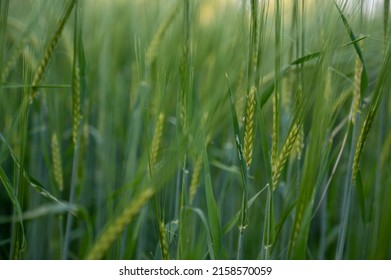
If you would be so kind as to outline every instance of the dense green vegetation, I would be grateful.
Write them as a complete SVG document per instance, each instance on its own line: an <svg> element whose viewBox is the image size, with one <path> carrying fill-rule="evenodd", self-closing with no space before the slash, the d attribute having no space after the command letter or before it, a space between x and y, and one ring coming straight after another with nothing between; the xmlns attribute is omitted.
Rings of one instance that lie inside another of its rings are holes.
<svg viewBox="0 0 391 280"><path fill-rule="evenodd" d="M110 1L56 0L15 1L3 0L0 5L0 54L1 76L0 99L0 259L346 259L391 259L391 175L388 171L391 163L391 101L390 97L391 51L389 20L389 0L384 0L381 9L370 11L367 6L373 1L311 1L307 0L243 1L174 0L166 1Z"/></svg>

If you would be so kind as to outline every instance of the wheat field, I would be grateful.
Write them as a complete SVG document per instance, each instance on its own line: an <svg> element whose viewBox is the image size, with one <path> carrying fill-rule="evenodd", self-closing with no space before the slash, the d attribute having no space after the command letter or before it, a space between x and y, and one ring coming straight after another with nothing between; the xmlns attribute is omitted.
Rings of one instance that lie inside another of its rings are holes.
<svg viewBox="0 0 391 280"><path fill-rule="evenodd" d="M264 0L229 1L211 0L98 1L86 0L2 0L0 4L0 54L1 76L0 99L0 259L212 259L391 259L391 175L388 170L391 163L391 78L390 1L360 0L356 1Z"/></svg>

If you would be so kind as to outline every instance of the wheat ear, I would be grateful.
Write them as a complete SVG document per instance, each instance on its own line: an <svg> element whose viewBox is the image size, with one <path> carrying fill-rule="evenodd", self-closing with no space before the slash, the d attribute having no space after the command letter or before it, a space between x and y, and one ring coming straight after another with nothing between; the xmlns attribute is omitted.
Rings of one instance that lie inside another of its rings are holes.
<svg viewBox="0 0 391 280"><path fill-rule="evenodd" d="M255 99L256 87L252 86L247 97L247 103L246 112L245 123L244 144L244 155L246 163L247 168L249 168L251 164L252 160L253 141L254 137L254 125L255 103Z"/></svg>
<svg viewBox="0 0 391 280"><path fill-rule="evenodd" d="M275 166L276 166L274 170L273 171L273 189L276 189L277 186L283 169L291 151L293 146L294 146L295 142L300 131L300 126L296 124L294 124L290 130L288 134L287 138L281 151Z"/></svg>
<svg viewBox="0 0 391 280"><path fill-rule="evenodd" d="M157 51L160 44L166 32L170 26L176 15L178 11L179 5L176 5L171 11L168 15L163 21L154 35L148 48L146 55L146 62L149 67L155 60L157 56Z"/></svg>
<svg viewBox="0 0 391 280"><path fill-rule="evenodd" d="M53 166L54 178L60 192L64 191L63 190L63 176L61 158L61 153L60 146L58 140L57 133L52 133L51 144L52 156Z"/></svg>
<svg viewBox="0 0 391 280"><path fill-rule="evenodd" d="M189 189L189 201L190 205L192 205L194 200L199 182L201 172L203 164L203 158L201 153L197 158L194 169Z"/></svg>
<svg viewBox="0 0 391 280"><path fill-rule="evenodd" d="M152 168L153 169L156 164L158 160L158 156L162 140L164 121L165 117L163 113L160 113L156 122L155 132L154 133L151 145L150 159L150 163Z"/></svg>
<svg viewBox="0 0 391 280"><path fill-rule="evenodd" d="M62 18L61 19L56 31L53 36L49 44L45 50L44 54L37 68L33 77L32 84L32 88L30 96L30 102L32 102L36 95L38 88L39 84L40 84L46 70L51 57L56 46L61 36L64 27L67 20L68 19L73 8L76 0L70 0Z"/></svg>
<svg viewBox="0 0 391 280"><path fill-rule="evenodd" d="M121 214L115 219L113 223L108 226L104 231L87 256L87 259L91 260L96 259L101 259L105 253L110 247L111 245L118 237L127 225L128 225L155 193L154 189L148 188L138 195L127 208L125 208Z"/></svg>
<svg viewBox="0 0 391 280"><path fill-rule="evenodd" d="M162 255L163 260L168 260L169 258L167 245L165 233L165 227L163 219L159 224L159 229L160 243L161 247Z"/></svg>
<svg viewBox="0 0 391 280"><path fill-rule="evenodd" d="M376 110L370 110L365 120L358 140L355 152L353 164L352 169L352 180L355 180L358 171L360 158L362 153L363 147L365 143L371 127L375 116Z"/></svg>

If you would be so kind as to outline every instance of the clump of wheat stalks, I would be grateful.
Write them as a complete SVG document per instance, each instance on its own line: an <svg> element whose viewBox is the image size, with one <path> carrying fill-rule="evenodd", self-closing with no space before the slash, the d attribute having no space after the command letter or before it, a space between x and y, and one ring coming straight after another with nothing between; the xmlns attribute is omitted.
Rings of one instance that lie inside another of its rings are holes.
<svg viewBox="0 0 391 280"><path fill-rule="evenodd" d="M190 205L192 205L194 200L198 185L199 185L199 181L202 168L203 164L203 158L201 153L200 155L198 155L195 165L189 189L189 201Z"/></svg>
<svg viewBox="0 0 391 280"><path fill-rule="evenodd" d="M154 35L146 53L146 62L149 67L155 60L157 55L157 51L163 37L173 21L178 11L180 5L176 5L169 13L168 15L163 21Z"/></svg>
<svg viewBox="0 0 391 280"><path fill-rule="evenodd" d="M62 18L61 19L56 31L47 47L41 60L39 63L32 80L32 88L30 96L30 102L32 102L36 95L38 88L37 88L41 82L48 65L49 61L58 42L61 36L64 27L67 20L68 19L73 8L76 0L70 0Z"/></svg>
<svg viewBox="0 0 391 280"><path fill-rule="evenodd" d="M273 189L276 189L277 186L283 169L291 151L301 130L300 126L296 124L294 124L290 130L286 140L278 158L275 165L275 169L273 169Z"/></svg>
<svg viewBox="0 0 391 280"><path fill-rule="evenodd" d="M158 117L156 124L155 130L152 141L151 146L151 150L150 155L151 157L150 162L152 169L156 164L158 159L158 155L160 148L162 140L163 131L164 123L165 118L164 113L161 112Z"/></svg>
<svg viewBox="0 0 391 280"><path fill-rule="evenodd" d="M51 143L52 157L54 178L60 192L64 191L63 190L63 177L61 155L60 144L59 146L58 138L56 133L52 133Z"/></svg>
<svg viewBox="0 0 391 280"><path fill-rule="evenodd" d="M252 86L247 97L247 104L245 122L244 144L244 155L247 167L248 168L250 167L252 160L253 141L254 139L254 123L255 103L255 99L256 87Z"/></svg>
<svg viewBox="0 0 391 280"><path fill-rule="evenodd" d="M118 238L118 237L124 229L133 219L139 212L142 208L150 199L154 195L155 191L151 188L147 188L134 199L128 207L124 209L122 213L115 219L113 223L106 228L89 253L86 259L92 260L95 259L101 259L105 253L110 247L114 240Z"/></svg>
<svg viewBox="0 0 391 280"><path fill-rule="evenodd" d="M163 260L168 260L169 258L167 246L166 240L165 229L164 221L162 221L159 223L159 227L160 243L162 252L162 256Z"/></svg>
<svg viewBox="0 0 391 280"><path fill-rule="evenodd" d="M79 66L76 66L75 68L73 80L73 91L72 102L73 120L73 124L72 137L74 145L76 145L78 137L80 123L81 121L81 107L80 86L80 71Z"/></svg>

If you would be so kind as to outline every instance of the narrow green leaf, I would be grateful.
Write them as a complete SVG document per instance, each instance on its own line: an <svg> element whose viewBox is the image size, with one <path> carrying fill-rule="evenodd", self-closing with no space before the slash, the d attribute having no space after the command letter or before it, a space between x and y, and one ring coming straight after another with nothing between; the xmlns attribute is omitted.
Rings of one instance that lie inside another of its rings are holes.
<svg viewBox="0 0 391 280"><path fill-rule="evenodd" d="M20 222L22 221L38 219L49 215L58 214L64 213L69 211L76 212L80 209L77 206L66 203L61 204L53 203L47 203L49 204L44 204L39 206L36 208L27 211L23 213L22 217L16 216L0 216L0 224L15 222ZM22 218L22 220L19 219Z"/></svg>
<svg viewBox="0 0 391 280"><path fill-rule="evenodd" d="M222 234L225 235L232 230L232 229L238 222L241 214L241 210L240 210L229 220L223 228L222 230ZM266 190L266 188L264 188L249 199L247 204L248 210L252 206L255 201L264 190Z"/></svg>
<svg viewBox="0 0 391 280"><path fill-rule="evenodd" d="M246 161L245 161L243 148L239 139L243 139L240 133L238 120L236 112L233 94L229 82L228 75L226 74L227 83L228 87L228 91L231 103L231 113L234 130L235 137L235 141L239 158L242 181L243 190L242 195L241 216L239 228L239 234L237 255L237 259L242 259L243 239L243 234L248 224L247 208L247 196L248 174L249 170L246 167Z"/></svg>
<svg viewBox="0 0 391 280"><path fill-rule="evenodd" d="M260 106L263 107L269 99L272 94L274 90L274 83L273 83L269 85L261 92Z"/></svg>
<svg viewBox="0 0 391 280"><path fill-rule="evenodd" d="M366 221L365 214L365 200L362 181L361 174L360 170L358 170L356 176L356 188L358 200L360 208L361 215L363 223L367 222Z"/></svg>
<svg viewBox="0 0 391 280"><path fill-rule="evenodd" d="M295 193L292 191L291 191L287 198L287 201L281 211L280 218L276 226L276 231L275 236L276 240L277 238L281 232L282 228L290 214L291 214L293 210L297 204L297 202L295 199Z"/></svg>
<svg viewBox="0 0 391 280"><path fill-rule="evenodd" d="M215 254L213 248L214 248L211 234L210 233L210 229L208 225L207 219L206 219L205 215L201 209L189 207L185 209L187 209L194 212L200 219L206 231L207 243L210 259L213 260L215 259Z"/></svg>
<svg viewBox="0 0 391 280"><path fill-rule="evenodd" d="M292 66L296 66L304 63L305 62L310 61L323 55L326 51L322 51L320 52L316 52L308 54L298 58L282 69L280 74L281 78L285 76L290 71ZM265 105L274 91L275 87L275 83L272 83L268 85L261 91L260 106L261 108ZM353 45L364 39L368 37L369 36L364 36L359 38L342 45L341 45L334 49L328 51L335 51L336 49L343 48L349 46L353 44Z"/></svg>
<svg viewBox="0 0 391 280"><path fill-rule="evenodd" d="M297 208L301 208L297 211L301 211L302 217L298 219L298 217L296 214L294 225L297 236L290 239L288 257L291 259L302 260L306 258L306 254L308 237L309 230L311 222L311 217L312 205L307 206L309 207L304 207L303 204L299 202Z"/></svg>
<svg viewBox="0 0 391 280"><path fill-rule="evenodd" d="M298 65L316 58L322 55L322 54L326 52L324 51L320 52L316 52L306 55L303 56L297 59L290 63L290 65ZM364 36L357 39L356 38L349 42L345 44L339 46L335 49L346 47L349 46L353 44L355 46L359 41L363 40L369 36ZM334 49L333 50L334 52ZM360 58L361 60L361 57Z"/></svg>
<svg viewBox="0 0 391 280"><path fill-rule="evenodd" d="M207 206L209 223L213 244L213 248L214 254L217 259L222 259L222 236L218 211L216 203L213 192L211 177L209 165L208 155L207 153L206 146L205 144L203 150L205 177L205 190Z"/></svg>
<svg viewBox="0 0 391 280"><path fill-rule="evenodd" d="M290 64L292 65L296 65L301 64L305 62L309 61L320 56L321 56L322 52L314 52L316 53L312 53L301 57L295 60Z"/></svg>
<svg viewBox="0 0 391 280"><path fill-rule="evenodd" d="M263 258L267 259L271 257L270 256L271 250L274 244L275 238L275 231L274 208L274 202L272 180L272 169L270 159L269 150L269 144L267 138L267 134L264 121L263 114L261 107L263 105L258 102L258 96L256 96L257 109L259 113L258 115L258 119L260 130L261 139L262 147L262 152L266 170L264 172L266 176L268 182L267 187L267 201L265 211L265 217L263 233L263 248L261 251L263 255Z"/></svg>
<svg viewBox="0 0 391 280"><path fill-rule="evenodd" d="M43 185L43 184L29 174L24 170L21 170L21 167L19 162L16 156L6 141L4 137L0 131L0 139L7 147L12 159L14 163L20 172L22 172L24 179L27 180L28 184L38 193L44 197L60 204L64 204L47 190Z"/></svg>
<svg viewBox="0 0 391 280"><path fill-rule="evenodd" d="M361 90L361 94L362 98L365 94L368 86L368 78L365 64L362 52L355 35L351 27L350 26L348 21L339 7L335 1L335 5L340 15L346 30L348 34L351 39L357 54L361 61L362 65L362 71L360 88Z"/></svg>
<svg viewBox="0 0 391 280"><path fill-rule="evenodd" d="M240 166L240 170L242 179L243 194L244 198L243 200L244 204L242 208L243 213L241 214L243 215L240 227L246 227L248 223L247 218L247 203L246 194L248 178L246 177L248 176L246 166L242 145L240 141L242 138L239 127L239 124L235 107L235 103L233 94L228 79L228 75L226 75L227 82L228 86L228 93L230 98L231 110L232 121L234 130L235 137L235 141L238 154Z"/></svg>
<svg viewBox="0 0 391 280"><path fill-rule="evenodd" d="M274 192L272 187L269 183L268 188L268 190L266 203L264 227L263 239L264 253L264 258L269 260L270 256L271 250L274 244L275 238L275 231L274 210Z"/></svg>
<svg viewBox="0 0 391 280"><path fill-rule="evenodd" d="M258 126L260 129L260 134L262 146L262 153L266 170L265 171L265 172L269 186L272 186L272 170L269 151L270 150L268 141L267 136L268 135L265 128L265 124L262 110L262 106L263 105L258 102L259 98L260 97L256 96L256 100L258 116L258 120L259 124ZM263 95L262 97L261 95L261 101L262 99Z"/></svg>
<svg viewBox="0 0 391 280"><path fill-rule="evenodd" d="M186 181L185 176L186 178L186 174L184 171L182 177L182 182L180 188L180 192L181 192L180 196L179 221L179 229L178 252L178 256L176 256L180 259L185 259L186 257L186 248L188 248L189 244L188 245L189 239L189 234L191 234L188 229L189 227L189 223L188 214L186 210L185 209L185 205L187 204ZM182 169L185 170L186 168L186 155L184 156Z"/></svg>
<svg viewBox="0 0 391 280"><path fill-rule="evenodd" d="M8 196L12 203L14 208L21 228L22 236L21 235L22 240L22 244L19 244L19 248L24 248L25 246L25 238L23 220L23 216L21 208L18 200L15 194L14 189L10 181L2 167L0 167L0 179L8 195Z"/></svg>

